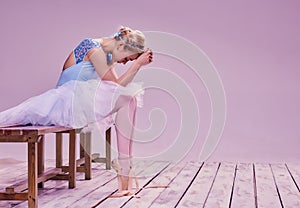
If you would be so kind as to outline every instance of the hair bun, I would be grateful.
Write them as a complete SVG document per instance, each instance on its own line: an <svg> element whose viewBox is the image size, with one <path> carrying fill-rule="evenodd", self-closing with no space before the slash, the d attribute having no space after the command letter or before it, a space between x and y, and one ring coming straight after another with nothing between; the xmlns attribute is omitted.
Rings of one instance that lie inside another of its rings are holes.
<svg viewBox="0 0 300 208"><path fill-rule="evenodd" d="M142 53L144 49L145 43L145 37L143 33L141 31L137 30L132 30L131 28L123 26L121 26L118 33L116 33L117 35L115 36L116 40L121 41L125 43L125 45L124 49L127 49L138 53Z"/></svg>
<svg viewBox="0 0 300 208"><path fill-rule="evenodd" d="M128 27L126 27L122 26L119 31L123 37L124 36L125 36L132 32L132 31L133 30Z"/></svg>

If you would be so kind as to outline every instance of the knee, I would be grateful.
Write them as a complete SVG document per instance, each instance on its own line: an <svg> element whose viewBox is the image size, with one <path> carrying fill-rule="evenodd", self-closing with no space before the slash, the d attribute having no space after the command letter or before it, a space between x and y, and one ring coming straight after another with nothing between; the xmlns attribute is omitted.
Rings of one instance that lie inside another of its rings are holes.
<svg viewBox="0 0 300 208"><path fill-rule="evenodd" d="M136 108L137 106L137 98L135 97L130 97L130 102L129 100L130 104L129 102L130 107Z"/></svg>
<svg viewBox="0 0 300 208"><path fill-rule="evenodd" d="M126 101L126 105L132 110L136 109L137 107L137 101L136 97L132 96L134 97L127 96Z"/></svg>
<svg viewBox="0 0 300 208"><path fill-rule="evenodd" d="M127 107L125 106L132 108L136 108L137 106L137 101L136 97L133 97L121 95L118 99L117 104L118 107Z"/></svg>

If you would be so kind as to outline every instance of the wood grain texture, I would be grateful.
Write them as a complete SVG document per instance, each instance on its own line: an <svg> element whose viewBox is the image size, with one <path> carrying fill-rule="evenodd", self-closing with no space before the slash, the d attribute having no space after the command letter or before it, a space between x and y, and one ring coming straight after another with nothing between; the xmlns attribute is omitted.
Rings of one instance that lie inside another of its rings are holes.
<svg viewBox="0 0 300 208"><path fill-rule="evenodd" d="M56 133L56 154L55 152L56 156L56 168L61 168L62 166L63 154L62 141L63 137L62 133Z"/></svg>
<svg viewBox="0 0 300 208"><path fill-rule="evenodd" d="M185 208L194 207L203 207L205 201L212 186L219 167L219 163L213 162L208 162L210 163L205 163L200 170L200 171L189 189L178 205L178 207L187 207Z"/></svg>
<svg viewBox="0 0 300 208"><path fill-rule="evenodd" d="M276 185L278 189L282 201L282 205L286 208L291 208L300 207L300 193L297 188L286 167L284 164L272 164L271 166L275 180Z"/></svg>
<svg viewBox="0 0 300 208"><path fill-rule="evenodd" d="M71 128L59 126L14 126L12 127L0 127L0 135L41 135L51 133L68 131L72 129Z"/></svg>
<svg viewBox="0 0 300 208"><path fill-rule="evenodd" d="M38 144L38 158L37 156L38 162L38 175L42 174L43 172L44 174L45 167L44 162L45 164L45 148L44 135L42 135ZM44 184L45 183L41 182L38 184L38 188L43 188Z"/></svg>
<svg viewBox="0 0 300 208"><path fill-rule="evenodd" d="M152 180L149 184L144 187L138 195L141 198L132 198L128 201L124 207L124 208L149 207L152 203L166 188L162 188L165 186L170 186L171 183L174 179L182 170L186 165L186 163L182 162L183 163L176 164L172 164L167 168L160 174ZM160 188L150 188L152 187L162 187Z"/></svg>
<svg viewBox="0 0 300 208"><path fill-rule="evenodd" d="M148 182L150 178L152 178L166 167L169 163L163 162L155 162L148 166L147 163L146 163L141 171L137 174L140 188L144 186ZM101 203L96 204L93 206L98 207L120 207L125 203L133 197L129 196L128 197L114 198L106 198L106 200Z"/></svg>
<svg viewBox="0 0 300 208"><path fill-rule="evenodd" d="M20 183L26 181L26 184L28 180L27 167L27 162L23 162L21 163L15 164L10 167L12 168L5 173L6 177L2 177L3 175L4 174L0 174L0 183L3 190L4 192L5 187L11 186L12 184L16 183ZM0 207L14 207L18 205L18 204L22 204L23 205L19 207L28 207L28 203L29 202L25 201L13 200L15 201L0 201ZM39 195L47 190L51 189L58 186L61 182L62 181L48 181L46 186L42 189L38 190ZM46 160L46 166L50 166L53 167L54 165L54 160ZM47 172L53 168L46 168L46 172ZM67 187L67 182L64 182L64 186ZM10 160L5 160L6 162L4 163L10 162Z"/></svg>
<svg viewBox="0 0 300 208"><path fill-rule="evenodd" d="M200 163L186 163L172 164L165 168L168 163L156 161L139 161L135 165L141 188L138 194L139 198L134 198L130 196L119 198L107 198L117 190L117 183L115 170L105 170L106 164L92 163L92 168L93 178L86 181L84 173L76 173L76 180L77 186L73 189L68 189L68 181L58 181L52 180L45 182L44 187L38 190L38 206L50 208L71 207L85 208L96 207L123 207L125 208L136 207L211 207L215 208L220 207L259 207L259 208L300 207L299 185L300 173L300 164L268 164L256 163L252 164L246 163L222 163L214 162ZM27 171L26 162L13 164L10 170L7 165L4 172L0 171L0 185L5 192L4 185L11 181L19 182L27 178ZM28 208L28 202L16 201L7 200L9 201L0 201L0 207ZM53 160L50 166L55 166L55 160ZM255 206L255 194L257 198L257 206ZM14 195L17 197L25 197L25 195ZM11 194L10 199L15 198ZM48 173L48 168L44 171ZM46 161L46 165L50 164Z"/></svg>
<svg viewBox="0 0 300 208"><path fill-rule="evenodd" d="M267 164L254 164L255 170L255 176L257 191L257 201L258 207L263 208L271 208L269 207L275 208L279 208L283 207L281 205L279 196L276 190L276 188L271 170L269 165Z"/></svg>
<svg viewBox="0 0 300 208"><path fill-rule="evenodd" d="M292 164L286 164L286 166L294 182L297 187L297 188L300 193L300 164L296 164L294 163Z"/></svg>
<svg viewBox="0 0 300 208"><path fill-rule="evenodd" d="M231 205L232 208L253 208L256 206L255 199L255 192L254 187L255 189L254 182L253 165L248 163L241 163L237 165L236 177L235 179L233 193Z"/></svg>
<svg viewBox="0 0 300 208"><path fill-rule="evenodd" d="M69 188L75 188L76 186L76 134L75 130L70 130L69 133Z"/></svg>
<svg viewBox="0 0 300 208"><path fill-rule="evenodd" d="M77 200L72 203L71 203L66 207L79 207L77 208L84 207L90 207L94 206L100 202L106 200L112 193L116 191L118 186L117 185L116 174L114 170L110 170L105 172L109 176L108 180L102 181L95 187L93 187L85 196L80 199ZM143 170L145 165L150 166L150 168L153 163L153 162L149 163L141 162L137 162L139 163L135 163L135 166L138 170L140 173Z"/></svg>
<svg viewBox="0 0 300 208"><path fill-rule="evenodd" d="M206 202L203 207L208 207L208 208L212 207L217 208L229 207L234 178L236 164L230 163L224 163L226 162L222 163L221 164L217 174L211 190L209 194Z"/></svg>
<svg viewBox="0 0 300 208"><path fill-rule="evenodd" d="M73 189L68 189L68 181L61 180L57 181L52 180L45 183L45 187L39 190L39 207L65 207L71 204L75 201L81 199L85 195L93 190L94 186L99 185L99 183L104 183L108 180L103 176L104 172L104 164L98 165L100 164L93 164L93 168L92 168L94 176L95 176L95 180L90 180L88 181L84 180L84 174L78 172L76 176L77 180L77 187ZM23 202L18 204L15 208L28 208L28 204Z"/></svg>
<svg viewBox="0 0 300 208"><path fill-rule="evenodd" d="M38 165L37 156L37 143L28 143L28 206L31 208L37 208L38 206L38 191L37 182L38 170L37 163Z"/></svg>
<svg viewBox="0 0 300 208"><path fill-rule="evenodd" d="M151 205L150 207L166 207L166 208L170 207L174 207L179 201L189 187L192 177L193 179L199 170L200 165L201 167L201 163L195 162L189 162L179 173L171 183L169 184L170 188L165 189L155 200Z"/></svg>

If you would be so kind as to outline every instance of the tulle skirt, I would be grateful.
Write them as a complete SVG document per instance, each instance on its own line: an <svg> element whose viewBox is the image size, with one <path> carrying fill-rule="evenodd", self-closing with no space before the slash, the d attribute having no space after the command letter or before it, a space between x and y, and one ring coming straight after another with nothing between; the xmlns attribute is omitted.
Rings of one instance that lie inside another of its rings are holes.
<svg viewBox="0 0 300 208"><path fill-rule="evenodd" d="M144 91L140 82L129 83L126 87L121 86L114 82L108 81L103 81L98 79L96 80L82 81L72 80L57 88L51 89L40 95L33 97L14 107L0 113L0 126L21 125L31 124L34 125L53 125L64 126L74 128L88 128L96 123L107 122L113 122L112 111L119 96L123 95L137 98L137 106L142 108Z"/></svg>

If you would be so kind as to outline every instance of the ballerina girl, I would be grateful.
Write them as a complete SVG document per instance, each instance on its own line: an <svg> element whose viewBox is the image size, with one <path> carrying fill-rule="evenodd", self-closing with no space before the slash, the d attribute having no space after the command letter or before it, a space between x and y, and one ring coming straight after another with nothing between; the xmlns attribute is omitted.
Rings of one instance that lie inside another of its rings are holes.
<svg viewBox="0 0 300 208"><path fill-rule="evenodd" d="M40 95L33 97L14 107L0 113L0 126L23 125L29 124L36 125L57 125L75 128L84 128L101 121L111 115L115 114L115 126L117 139L118 153L118 158L113 161L112 166L116 169L118 176L118 191L113 197L118 197L132 194L131 192L133 174L132 171L133 166L132 161L132 139L135 126L135 120L137 107L141 107L143 89L141 84L132 82L136 74L140 68L152 62L152 51L149 49L144 50L145 44L145 37L142 32L125 27L122 27L116 34L111 37L97 38L98 39L87 38L80 42L70 54L64 64L63 70L58 81L56 88L47 91ZM121 63L125 64L129 61L134 61L128 70L119 77L118 77L113 67L115 63Z"/></svg>

